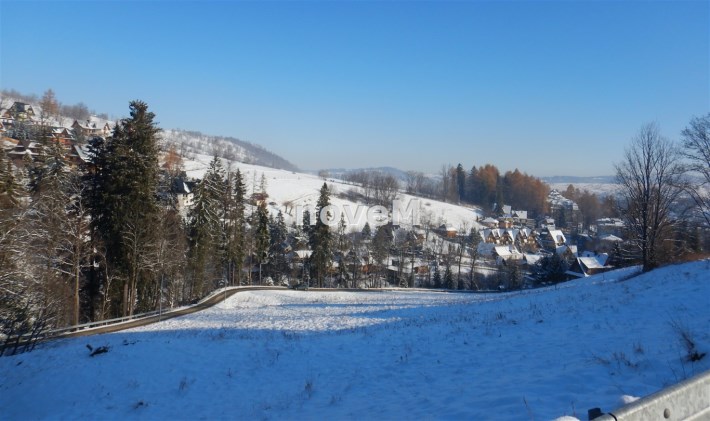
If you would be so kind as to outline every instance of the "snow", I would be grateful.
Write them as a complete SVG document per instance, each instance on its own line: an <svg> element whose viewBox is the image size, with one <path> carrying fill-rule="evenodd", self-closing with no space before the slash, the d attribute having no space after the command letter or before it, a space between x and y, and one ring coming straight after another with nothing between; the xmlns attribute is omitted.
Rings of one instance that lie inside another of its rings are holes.
<svg viewBox="0 0 710 421"><path fill-rule="evenodd" d="M689 331L700 352L710 351L710 305L710 260L663 268L623 281L634 268L611 272L543 289L501 294L450 293L403 290L360 292L335 292L276 290L241 292L209 310L126 331L45 343L31 353L0 358L0 406L4 420L45 419L494 419L586 419L587 409L597 407L609 412L635 396L643 396L710 368L710 357L694 363L683 360L686 353L674 324ZM91 357L86 345L109 347L109 352Z"/></svg>
<svg viewBox="0 0 710 421"><path fill-rule="evenodd" d="M321 187L326 181L331 192L331 204L344 213L346 209L353 220L348 220L348 231L360 231L368 220L367 212L372 208L340 196L351 190L360 191L359 187L337 179L329 178L325 180L315 175L249 164L233 161L223 160L223 166L230 171L240 170L245 179L245 184L249 194L259 190L262 173L267 183L266 190L268 195L269 211L275 215L281 209L286 223L289 227L295 221L302 223L301 215L296 212L296 207L315 209ZM405 208L414 200L419 200L420 220L429 219L433 227L445 224L457 230L464 228L468 231L472 227L483 229L475 220L482 215L480 209L452 204L430 199L421 199L401 192L396 196L403 204ZM194 159L186 160L184 164L187 175L194 178L203 178L213 157L205 155L195 155ZM370 225L381 225L389 221L384 214L376 221L370 221ZM407 226L411 225L411 221L402 221L402 225ZM285 205L289 201L288 209ZM358 210L358 205L363 207Z"/></svg>

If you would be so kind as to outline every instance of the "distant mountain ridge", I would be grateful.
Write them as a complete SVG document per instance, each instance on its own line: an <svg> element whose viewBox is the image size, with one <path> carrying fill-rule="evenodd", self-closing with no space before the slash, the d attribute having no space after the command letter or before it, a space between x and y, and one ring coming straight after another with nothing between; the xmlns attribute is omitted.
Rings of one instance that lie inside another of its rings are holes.
<svg viewBox="0 0 710 421"><path fill-rule="evenodd" d="M616 184L616 176L591 176L587 177L575 176L552 176L550 177L540 177L541 180L549 184L560 184L564 183L573 184Z"/></svg>

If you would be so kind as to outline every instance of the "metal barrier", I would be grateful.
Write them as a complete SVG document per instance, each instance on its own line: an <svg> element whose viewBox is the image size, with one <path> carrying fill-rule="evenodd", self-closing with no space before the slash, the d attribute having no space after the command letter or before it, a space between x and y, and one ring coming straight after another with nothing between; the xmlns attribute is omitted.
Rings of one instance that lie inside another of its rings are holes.
<svg viewBox="0 0 710 421"><path fill-rule="evenodd" d="M596 421L612 421L681 420L710 420L710 369L686 380L647 396L611 412L592 419Z"/></svg>
<svg viewBox="0 0 710 421"><path fill-rule="evenodd" d="M271 289L285 289L282 287L252 286L245 287L229 287L218 289L202 299L195 304L165 311L155 311L128 316L87 323L55 329L45 331L34 337L27 335L5 345L0 344L0 349L19 349L24 347L28 344L37 344L49 340L74 337L113 332L145 325L196 312L211 307L238 292Z"/></svg>

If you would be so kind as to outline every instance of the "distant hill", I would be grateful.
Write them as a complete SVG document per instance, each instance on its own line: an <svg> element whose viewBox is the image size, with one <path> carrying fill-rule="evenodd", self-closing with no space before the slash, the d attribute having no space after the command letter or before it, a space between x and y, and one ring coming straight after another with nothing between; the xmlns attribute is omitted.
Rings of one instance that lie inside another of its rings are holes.
<svg viewBox="0 0 710 421"><path fill-rule="evenodd" d="M317 174L322 171L324 171L328 173L330 177L342 179L348 174L364 171L385 173L393 176L401 181L406 181L407 177L405 171L392 167L385 166L385 167L356 168L353 169L335 168L307 171L312 174Z"/></svg>
<svg viewBox="0 0 710 421"><path fill-rule="evenodd" d="M284 158L256 144L231 137L222 136L206 135L201 132L162 128L161 139L165 146L172 144L188 158L197 154L214 155L231 160L268 167L293 171L299 170L296 166ZM45 123L53 126L71 128L75 119L83 125L100 127L107 123L113 130L116 121L109 120L108 115L95 112L82 103L74 105L65 105L58 103L59 115L47 116ZM27 95L13 90L1 89L0 94L0 112L11 107L14 102L21 102L31 105L36 115L40 115L41 111L40 100L37 95Z"/></svg>
<svg viewBox="0 0 710 421"><path fill-rule="evenodd" d="M188 157L198 154L215 155L230 160L273 168L294 171L299 170L296 166L284 158L256 144L231 137L207 135L200 132L175 129L164 129L161 134L162 140L168 144L172 143Z"/></svg>
<svg viewBox="0 0 710 421"><path fill-rule="evenodd" d="M554 176L552 177L542 177L541 179L548 184L550 188L555 189L561 192L565 190L571 184L576 188L583 191L586 190L601 197L609 195L618 195L620 187L616 180L615 176L598 176L590 177L568 176Z"/></svg>
<svg viewBox="0 0 710 421"><path fill-rule="evenodd" d="M590 177L568 176L552 176L550 177L542 177L540 179L549 184L560 184L564 183L571 184L616 184L616 176L594 176Z"/></svg>

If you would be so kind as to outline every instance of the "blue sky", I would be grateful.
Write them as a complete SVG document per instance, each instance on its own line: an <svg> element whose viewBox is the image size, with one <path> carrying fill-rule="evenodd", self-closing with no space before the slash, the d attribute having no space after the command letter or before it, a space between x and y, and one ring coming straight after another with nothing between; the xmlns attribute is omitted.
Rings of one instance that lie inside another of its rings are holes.
<svg viewBox="0 0 710 421"><path fill-rule="evenodd" d="M39 95L51 87L63 103L83 102L96 111L124 117L129 100L142 99L150 105L162 127L197 130L210 134L232 136L260 144L303 168L389 166L435 172L443 164L471 166L493 163L503 170L518 169L536 175L611 175L630 139L645 122L657 121L666 136L676 139L691 117L710 112L710 2L508 1L407 2L315 1L272 2L108 1L0 1L0 87Z"/></svg>

